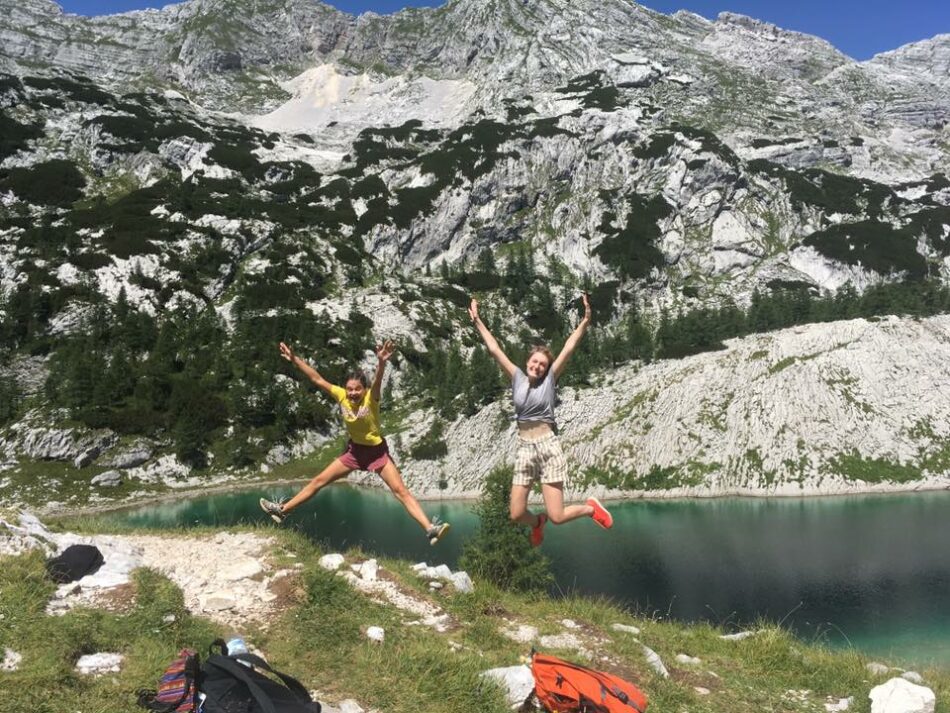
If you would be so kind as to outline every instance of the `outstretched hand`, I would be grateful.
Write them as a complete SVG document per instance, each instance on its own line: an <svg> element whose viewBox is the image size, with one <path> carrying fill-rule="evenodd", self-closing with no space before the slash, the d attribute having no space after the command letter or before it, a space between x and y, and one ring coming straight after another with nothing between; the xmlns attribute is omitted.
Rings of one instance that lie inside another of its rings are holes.
<svg viewBox="0 0 950 713"><path fill-rule="evenodd" d="M294 354L293 349L284 342L280 342L279 346L281 355L283 358L292 363L294 362Z"/></svg>
<svg viewBox="0 0 950 713"><path fill-rule="evenodd" d="M478 312L478 304L477 300L473 298L471 301L468 311L471 318L474 323L479 317Z"/></svg>
<svg viewBox="0 0 950 713"><path fill-rule="evenodd" d="M389 360L395 351L396 347L395 343L391 340L387 339L383 343L376 346L376 352L379 362L385 362Z"/></svg>
<svg viewBox="0 0 950 713"><path fill-rule="evenodd" d="M588 294L585 291L582 295L582 300L584 308L584 314L583 321L590 322L592 316L592 312L588 298Z"/></svg>

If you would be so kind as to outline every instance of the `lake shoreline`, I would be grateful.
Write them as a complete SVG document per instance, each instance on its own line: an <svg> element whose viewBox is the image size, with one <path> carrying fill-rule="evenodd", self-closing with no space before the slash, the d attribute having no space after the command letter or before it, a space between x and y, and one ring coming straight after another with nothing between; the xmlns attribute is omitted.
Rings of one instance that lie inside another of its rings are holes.
<svg viewBox="0 0 950 713"><path fill-rule="evenodd" d="M694 488L678 488L667 491L618 491L595 486L584 494L566 493L566 502L578 502L590 495L612 502L644 501L648 502L703 501L728 498L765 499L805 499L833 497L922 493L950 491L950 479L931 479L906 484L896 483L863 484L858 486L833 489L814 489L795 492L737 490L712 493L695 492ZM164 493L144 496L119 502L101 503L84 507L35 509L37 516L54 519L95 515L179 500L188 500L203 496L228 494L260 489L263 496L271 488L306 484L310 479L292 479L230 481L204 487L189 487ZM421 491L413 493L419 502L476 502L481 495L477 492L456 492L449 494ZM353 481L336 482L333 486L387 492L383 485L370 485L376 479L368 474ZM534 505L543 501L539 494L533 492L529 501Z"/></svg>

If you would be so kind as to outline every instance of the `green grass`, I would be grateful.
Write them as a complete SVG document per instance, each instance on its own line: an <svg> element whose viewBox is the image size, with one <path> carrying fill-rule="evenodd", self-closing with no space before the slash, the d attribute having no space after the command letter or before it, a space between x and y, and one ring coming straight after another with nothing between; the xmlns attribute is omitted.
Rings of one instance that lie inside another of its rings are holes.
<svg viewBox="0 0 950 713"><path fill-rule="evenodd" d="M556 599L540 594L520 595L477 581L474 594L458 595L448 589L432 593L403 560L381 559L380 564L403 590L435 602L457 623L444 634L405 623L417 618L359 594L337 575L322 570L315 562L323 551L297 532L266 528L278 540L270 556L281 563L303 562L283 611L273 618L267 630L249 626L242 633L275 667L299 678L308 689L319 689L328 701L354 698L363 706L393 713L474 711L500 713L508 709L498 689L479 680L478 673L491 667L516 665L532 648L506 638L500 631L514 623L532 625L543 635L564 632L563 619L571 619L582 627L573 631L596 656L595 667L615 672L640 686L650 697L651 711L758 713L762 710L821 713L825 697L855 697L851 711L869 712L868 691L891 676L871 676L865 668L868 659L853 651L830 651L819 641L802 641L769 622L759 622L756 635L741 641L723 641L718 626L672 622L654 612L632 612L602 598L589 598L567 593ZM135 690L154 687L163 669L183 645L202 650L215 636L228 633L212 622L188 614L178 587L153 571L139 570L134 575L130 605L119 613L81 608L59 618L43 613L55 586L45 579L39 552L0 559L0 647L9 646L24 656L19 670L0 677L0 690L6 710L51 713L70 711L117 713L134 710ZM112 650L126 655L123 671L98 678L81 677L72 669L79 654ZM96 518L73 518L55 524L85 533L122 532L123 528ZM943 708L950 695L950 671L921 671ZM658 653L670 671L670 679L661 678L645 662L640 641ZM371 644L363 634L367 625L383 626L387 637L382 645ZM674 658L681 652L701 658L700 666L679 665ZM612 623L635 625L642 631L638 636L612 630ZM544 649L572 660L584 662L572 649ZM809 691L802 702L791 700L788 691ZM189 531L197 537L214 534L210 527ZM363 558L363 552L349 551L348 562ZM699 695L694 686L709 688L711 695Z"/></svg>

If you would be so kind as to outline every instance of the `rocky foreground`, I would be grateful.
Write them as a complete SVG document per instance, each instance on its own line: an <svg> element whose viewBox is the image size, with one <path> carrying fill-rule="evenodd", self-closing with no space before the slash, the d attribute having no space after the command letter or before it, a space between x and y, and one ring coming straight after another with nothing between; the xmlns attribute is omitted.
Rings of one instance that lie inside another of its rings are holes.
<svg viewBox="0 0 950 713"><path fill-rule="evenodd" d="M54 590L40 618L99 611L132 616L140 601L153 597L131 576L139 567L155 570L182 590L186 614L165 614L162 627L175 626L177 617L197 616L209 619L220 630L245 634L254 652L267 656L268 631L306 599L309 584L304 570L313 563L299 561L292 545L279 535L272 537L250 532L223 532L211 535L82 535L52 532L33 516L22 513L10 522L0 519L0 560L8 565L35 548L49 556L77 542L97 545L106 560L100 571ZM756 705L768 683L748 679L739 687L755 693L739 704L731 690L733 669L742 666L742 652L749 647L774 647L777 630L768 628L714 636L718 653L703 647L685 631L671 638L662 635L656 619L636 620L617 610L595 624L556 614L553 621L538 620L537 601L530 609L513 611L508 599L488 605L484 612L493 618L494 638L513 652L534 647L629 677L655 697L653 710L667 710L662 687L677 686L696 705L681 710L707 710L707 705L735 710L829 711L866 710L869 698L872 713L934 713L937 697L923 675L875 662L858 661L863 690L847 690L845 670L856 662L842 657L842 675L829 696L816 671L809 673L819 690L784 686L776 707ZM475 624L466 613L465 601L476 601L481 586L462 572L453 573L444 565L381 565L374 559L352 553L320 556L318 566L344 580L352 598L370 600L391 613L384 629L377 618L360 623L361 646L399 651L400 628L417 628L429 632L429 648L446 645L449 656L465 657L472 652L471 630ZM101 651L82 643L72 677L118 681L137 673L137 651ZM534 686L530 670L524 663L491 668L487 663L477 678L499 685L511 709L540 710L529 701ZM34 665L28 643L6 638L0 684ZM312 690L328 713L359 713L365 709L356 700L333 695L340 681L326 681L329 691ZM793 644L794 654L806 669L812 653ZM170 551L201 553L200 566L192 559L170 557ZM312 686L322 675L311 671L303 680ZM11 619L21 615L7 605Z"/></svg>

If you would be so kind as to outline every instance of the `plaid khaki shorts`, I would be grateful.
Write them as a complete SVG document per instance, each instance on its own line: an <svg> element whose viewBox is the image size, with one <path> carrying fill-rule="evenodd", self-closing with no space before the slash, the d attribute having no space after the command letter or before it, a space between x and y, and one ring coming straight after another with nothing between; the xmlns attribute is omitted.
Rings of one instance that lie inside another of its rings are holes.
<svg viewBox="0 0 950 713"><path fill-rule="evenodd" d="M542 483L560 483L565 481L567 477L567 463L559 439L554 433L541 439L533 441L525 440L519 437L512 485L532 486L533 481L538 480Z"/></svg>

